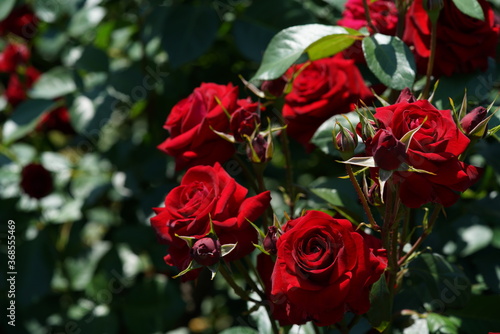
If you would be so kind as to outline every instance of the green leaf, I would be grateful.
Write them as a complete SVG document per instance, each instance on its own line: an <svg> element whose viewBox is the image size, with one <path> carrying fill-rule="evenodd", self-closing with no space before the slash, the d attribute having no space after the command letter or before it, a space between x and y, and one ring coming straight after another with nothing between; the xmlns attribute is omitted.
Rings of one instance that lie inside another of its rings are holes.
<svg viewBox="0 0 500 334"><path fill-rule="evenodd" d="M430 311L442 311L448 308L456 308L463 307L470 298L471 290L470 282L466 275L459 269L445 260L443 256L435 253L426 253L418 255L408 266L408 271L404 281L404 285L407 290L414 293L423 305Z"/></svg>
<svg viewBox="0 0 500 334"><path fill-rule="evenodd" d="M239 326L237 327L233 327L220 332L220 334L258 334L259 332L252 328L248 327L245 327Z"/></svg>
<svg viewBox="0 0 500 334"><path fill-rule="evenodd" d="M358 36L363 36L361 33L351 28L342 27L348 34L342 32L338 34L326 36L311 44L306 50L310 60L315 60L331 56L338 53L351 46L356 40L361 38L355 38Z"/></svg>
<svg viewBox="0 0 500 334"><path fill-rule="evenodd" d="M304 52L311 52L310 56L317 60L319 56L333 55L333 52L339 52L351 45L345 41L348 39L354 41L352 34L361 35L357 31L338 26L330 26L318 24L309 24L286 28L274 36L265 50L262 62L257 72L251 80L270 80L278 78L292 65L297 61ZM333 35L348 35L344 37L331 37L320 42L319 41L324 38ZM334 41L338 44L327 45L330 41Z"/></svg>
<svg viewBox="0 0 500 334"><path fill-rule="evenodd" d="M458 232L466 246L460 253L461 256L467 256L472 254L484 248L490 244L493 238L493 233L490 227L483 225L474 225L464 228L460 229Z"/></svg>
<svg viewBox="0 0 500 334"><path fill-rule="evenodd" d="M379 332L383 332L387 327L390 323L391 319L391 305L390 294L386 282L385 275L381 275L380 279L376 282L373 285L370 292L370 301L371 305L370 309L367 314L368 319L373 328L377 329Z"/></svg>
<svg viewBox="0 0 500 334"><path fill-rule="evenodd" d="M10 119L7 120L3 127L2 135L3 135L3 143L9 143L21 138L33 130L37 125L43 114L51 110L57 102L50 100L37 99L33 100L27 100L18 106Z"/></svg>
<svg viewBox="0 0 500 334"><path fill-rule="evenodd" d="M337 206L345 206L345 203L343 202L337 189L323 188L312 188L311 191L313 193L324 200L328 203L336 207Z"/></svg>
<svg viewBox="0 0 500 334"><path fill-rule="evenodd" d="M483 21L485 20L484 13L482 8L478 0L453 0L453 2L458 9L463 13L473 18Z"/></svg>
<svg viewBox="0 0 500 334"><path fill-rule="evenodd" d="M430 313L427 317L427 322L428 328L430 333L441 333L454 334L458 333L458 329L460 325L460 321L458 319L449 317L435 313Z"/></svg>
<svg viewBox="0 0 500 334"><path fill-rule="evenodd" d="M28 93L31 98L54 99L71 93L75 91L77 87L73 77L73 73L70 69L63 67L55 67L41 75L32 88Z"/></svg>
<svg viewBox="0 0 500 334"><path fill-rule="evenodd" d="M82 133L87 127L89 123L93 120L95 115L96 109L92 101L86 96L82 95L76 97L72 105L69 109L71 123L77 132Z"/></svg>
<svg viewBox="0 0 500 334"><path fill-rule="evenodd" d="M415 80L416 72L416 68L413 55L409 49L403 41L397 37L380 34L377 34L364 38L362 44L363 50L368 67L379 80L387 86L394 89L401 90L407 87L411 88Z"/></svg>
<svg viewBox="0 0 500 334"><path fill-rule="evenodd" d="M70 23L69 22L68 32L71 37L77 38L85 34L94 30L105 16L106 12L105 8L97 6L95 7L85 7L72 16Z"/></svg>
<svg viewBox="0 0 500 334"><path fill-rule="evenodd" d="M165 22L162 43L169 56L169 61L173 67L178 67L186 63L194 60L206 52L215 40L221 22L213 7L207 4L178 4L170 7Z"/></svg>
<svg viewBox="0 0 500 334"><path fill-rule="evenodd" d="M4 0L0 2L0 21L6 18L11 12L15 4L16 0Z"/></svg>

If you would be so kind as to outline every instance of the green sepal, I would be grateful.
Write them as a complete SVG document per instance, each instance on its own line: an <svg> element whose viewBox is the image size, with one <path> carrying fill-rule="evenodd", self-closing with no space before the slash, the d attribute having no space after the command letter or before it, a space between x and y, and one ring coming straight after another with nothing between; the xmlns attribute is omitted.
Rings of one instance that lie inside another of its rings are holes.
<svg viewBox="0 0 500 334"><path fill-rule="evenodd" d="M227 255L235 249L237 245L237 243L233 244L229 244L221 245L221 257L223 257Z"/></svg>
<svg viewBox="0 0 500 334"><path fill-rule="evenodd" d="M186 269L182 271L178 274L172 277L174 279L179 277L182 276L190 271L196 269L204 267L194 261L191 261L187 268Z"/></svg>

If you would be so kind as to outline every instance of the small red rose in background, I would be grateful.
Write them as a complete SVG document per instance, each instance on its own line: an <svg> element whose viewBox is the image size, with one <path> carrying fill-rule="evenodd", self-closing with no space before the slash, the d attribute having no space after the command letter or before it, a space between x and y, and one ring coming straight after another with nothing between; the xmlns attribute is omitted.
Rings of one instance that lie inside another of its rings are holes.
<svg viewBox="0 0 500 334"><path fill-rule="evenodd" d="M292 74L306 66L294 80L291 92L286 95L283 113L287 127L288 135L311 150L312 146L309 142L315 132L323 122L335 115L349 112L355 109L355 104L362 100L369 103L373 95L365 84L361 75L353 60L343 59L340 55L335 57L316 60L308 65L304 64L294 66L287 72L287 76L292 77Z"/></svg>
<svg viewBox="0 0 500 334"><path fill-rule="evenodd" d="M237 244L236 248L223 258L230 261L240 258L252 252L254 248L253 243L257 243L257 233L249 222L258 219L264 212L270 204L270 195L269 190L252 197L246 198L248 189L238 184L217 162L214 167L208 166L196 166L189 169L182 179L180 186L173 189L166 195L164 207L154 209L156 216L151 219L151 224L158 236L160 241L169 245L168 254L165 258L166 263L182 270L186 269L191 260L190 250L185 241L175 235L203 239L210 231L210 220L221 245L230 244ZM193 279L197 276L196 271L183 276L184 280Z"/></svg>
<svg viewBox="0 0 500 334"><path fill-rule="evenodd" d="M57 108L46 114L40 119L39 123L35 130L43 132L48 131L55 130L67 135L75 134L75 131L71 124L69 111L66 107L62 106Z"/></svg>
<svg viewBox="0 0 500 334"><path fill-rule="evenodd" d="M9 16L0 22L0 36L4 36L10 33L14 34L27 40L29 40L33 38L37 30L38 20L31 9L27 5L23 5L13 9Z"/></svg>
<svg viewBox="0 0 500 334"><path fill-rule="evenodd" d="M438 110L426 100L419 100L412 103L404 102L376 109L375 116L381 129L390 132L397 140L394 145L408 132L422 126L414 134L404 158L401 148L393 150L398 154L399 158L393 158L398 163L402 158L409 166L432 173L395 171L393 175L394 181L400 185L400 196L403 204L411 208L417 208L429 202L438 203L447 206L454 204L459 198L458 192L464 191L474 184L480 177L481 169L461 162L458 158L468 146L470 141L460 130L455 123L450 110ZM367 140L367 153L372 154L377 151L379 143Z"/></svg>
<svg viewBox="0 0 500 334"><path fill-rule="evenodd" d="M0 54L0 72L12 73L17 71L17 66L27 64L30 57L30 51L26 45L17 43L9 43Z"/></svg>
<svg viewBox="0 0 500 334"><path fill-rule="evenodd" d="M238 102L239 108L231 115L230 122L230 129L234 137L235 141L240 142L246 141L243 137L246 135L250 137L257 127L261 123L260 114L260 107L259 103L254 103L248 100L239 100Z"/></svg>
<svg viewBox="0 0 500 334"><path fill-rule="evenodd" d="M357 314L365 313L370 309L369 293L371 285L377 281L385 270L386 264L378 259L369 248L363 236L354 230L352 225L347 219L335 219L325 213L317 211L309 211L306 215L290 221L283 228L284 234L277 240L277 256L272 277L272 299L278 304L276 318L283 324L302 324L310 320L321 326L333 325L342 319L346 310ZM285 319L279 317L284 312Z"/></svg>
<svg viewBox="0 0 500 334"><path fill-rule="evenodd" d="M345 5L345 9L343 13L343 17L337 22L338 25L358 30L365 27L369 30L370 34L381 33L386 35L395 36L398 20L398 12L394 1L388 0L367 1L368 5L371 22L378 31L372 31L372 28L368 24L366 18L363 0L348 0ZM355 43L355 44L343 52L344 56L350 59L354 59L359 63L364 63L365 61L360 41Z"/></svg>
<svg viewBox="0 0 500 334"><path fill-rule="evenodd" d="M25 74L12 73L10 76L5 93L6 98L9 104L10 104L14 107L23 101L27 99L27 92L33 85L37 81L41 74L36 68L31 66L26 68Z"/></svg>
<svg viewBox="0 0 500 334"><path fill-rule="evenodd" d="M230 83L226 86L213 83L202 83L200 87L196 88L191 95L177 103L172 109L163 128L169 131L170 136L158 148L169 155L175 158L177 170L198 165L211 165L216 162L222 163L228 160L235 151L234 145L220 137L212 130L227 133L229 129L229 120L227 113L232 114L237 108L238 88Z"/></svg>
<svg viewBox="0 0 500 334"><path fill-rule="evenodd" d="M21 174L21 180L20 185L22 189L25 193L31 197L38 199L42 198L50 194L53 190L53 179L51 174L43 165L36 163L32 163L27 165L22 169Z"/></svg>
<svg viewBox="0 0 500 334"><path fill-rule="evenodd" d="M452 0L444 0L444 7L441 11L437 23L437 46L433 74L437 76L450 76L455 73L469 73L479 69L484 72L488 66L488 57L495 57L500 27L495 22L494 12L487 0L478 0L484 14L485 20L483 21L473 18L461 12L454 4ZM423 7L423 0L414 0L406 15L406 21L403 39L407 44L413 46L415 58L419 72L425 74L430 54L431 25L427 13Z"/></svg>

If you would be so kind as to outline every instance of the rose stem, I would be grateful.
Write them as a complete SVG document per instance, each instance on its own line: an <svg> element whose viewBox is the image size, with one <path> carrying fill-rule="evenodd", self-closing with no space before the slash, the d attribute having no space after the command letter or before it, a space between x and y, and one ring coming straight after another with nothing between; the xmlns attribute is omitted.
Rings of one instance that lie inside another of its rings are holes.
<svg viewBox="0 0 500 334"><path fill-rule="evenodd" d="M430 54L427 67L426 78L426 83L423 91L422 96L423 99L427 99L429 97L429 93L431 84L431 78L433 70L437 43L437 22L432 22L431 25L432 26L431 31L431 45Z"/></svg>
<svg viewBox="0 0 500 334"><path fill-rule="evenodd" d="M255 275L257 278L259 283L264 290L265 290L265 285L261 278L252 261L250 257L249 256L245 256L244 258L245 262Z"/></svg>
<svg viewBox="0 0 500 334"><path fill-rule="evenodd" d="M352 168L349 164L346 164L346 170L358 196L362 204L364 210L368 218L369 223L371 227L380 232L380 228L376 222L372 214L362 190L353 173Z"/></svg>
<svg viewBox="0 0 500 334"><path fill-rule="evenodd" d="M263 300L267 299L264 293L257 285L253 280L249 274L247 270L243 265L240 260L237 260L233 262L236 266L239 271L243 276L252 289L260 296L262 300Z"/></svg>
<svg viewBox="0 0 500 334"><path fill-rule="evenodd" d="M406 209L405 211L405 215L402 228L401 237L398 253L398 257L401 257L405 243L407 238L410 220L410 209Z"/></svg>
<svg viewBox="0 0 500 334"><path fill-rule="evenodd" d="M294 219L295 201L295 194L293 180L293 168L291 154L289 145L289 141L286 129L283 129L280 135L280 137L282 144L282 148L285 159L286 183L288 190L289 199L290 217Z"/></svg>
<svg viewBox="0 0 500 334"><path fill-rule="evenodd" d="M363 0L363 5L364 9L365 17L366 20L368 25L372 31L372 33L377 33L378 31L378 30L373 24L370 16L370 12L368 4L368 0Z"/></svg>
<svg viewBox="0 0 500 334"><path fill-rule="evenodd" d="M267 190L264 183L264 176L263 174L266 164L262 164L252 163L253 169L257 180L258 186L258 193L262 193L266 191ZM263 221L263 228L266 232L269 225L268 215L272 218L273 215L271 206L266 209L267 213L267 214L262 215Z"/></svg>
<svg viewBox="0 0 500 334"><path fill-rule="evenodd" d="M223 264L221 264L218 269L226 281L232 288L237 295L241 298L246 301L251 301L257 304L261 305L262 303L259 301L247 295L247 293L236 283L232 277L228 272Z"/></svg>
<svg viewBox="0 0 500 334"><path fill-rule="evenodd" d="M441 203L435 206L435 207L427 227L423 232L422 234L417 240L409 251L398 261L398 265L401 266L405 264L405 263L412 254L416 251L431 232L434 224L437 219L442 208L442 207Z"/></svg>
<svg viewBox="0 0 500 334"><path fill-rule="evenodd" d="M236 154L234 154L233 157L237 162L242 169L243 173L244 173L246 178L255 192L258 193L259 189L256 183L255 182L255 178L254 176L243 160Z"/></svg>

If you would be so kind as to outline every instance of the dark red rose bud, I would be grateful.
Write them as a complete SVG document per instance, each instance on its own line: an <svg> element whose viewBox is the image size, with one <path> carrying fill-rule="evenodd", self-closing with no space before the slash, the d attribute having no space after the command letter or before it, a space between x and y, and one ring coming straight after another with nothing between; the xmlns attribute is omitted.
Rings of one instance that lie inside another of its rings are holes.
<svg viewBox="0 0 500 334"><path fill-rule="evenodd" d="M221 255L221 245L218 239L210 238L210 237L206 237L196 241L191 249L190 253L192 258L199 264L205 266L211 266L219 262Z"/></svg>
<svg viewBox="0 0 500 334"><path fill-rule="evenodd" d="M409 88L404 88L401 92L398 98L395 103L399 103L403 102L408 103L412 103L417 101L416 99Z"/></svg>
<svg viewBox="0 0 500 334"><path fill-rule="evenodd" d="M234 137L237 142L244 142L244 135L251 136L260 122L260 117L258 113L259 107L258 103L250 103L237 109L232 115L230 121L230 129Z"/></svg>
<svg viewBox="0 0 500 334"><path fill-rule="evenodd" d="M268 81L264 81L261 86L261 90L265 93L273 96L278 97L282 95L285 87L288 81L288 78L284 75L283 74L280 78Z"/></svg>
<svg viewBox="0 0 500 334"><path fill-rule="evenodd" d="M487 109L483 107L477 107L471 111L464 116L461 121L461 125L463 130L464 130L465 134L469 134L475 129L477 125L483 121L486 117L487 113ZM483 132L486 133L486 131Z"/></svg>
<svg viewBox="0 0 500 334"><path fill-rule="evenodd" d="M270 160L268 148L269 148L269 144L264 137L260 134L259 134L252 139L251 146L247 145L246 153L249 159L254 163L262 163Z"/></svg>
<svg viewBox="0 0 500 334"><path fill-rule="evenodd" d="M358 136L354 134L349 130L341 126L340 130L337 133L334 138L334 146L338 149L341 154L342 158L347 160L352 157L357 146L358 142Z"/></svg>
<svg viewBox="0 0 500 334"><path fill-rule="evenodd" d="M381 168L385 170L392 170L397 169L400 165L406 158L406 150L405 145L394 136L390 131L384 129L380 129L375 135L371 143L372 147L372 154L374 158L376 165Z"/></svg>
<svg viewBox="0 0 500 334"><path fill-rule="evenodd" d="M21 181L20 185L24 192L31 197L39 199L45 197L53 191L53 182L52 175L41 164L35 163L31 163L24 167L21 173Z"/></svg>
<svg viewBox="0 0 500 334"><path fill-rule="evenodd" d="M276 244L276 243L278 239L278 231L276 227L274 226L270 226L269 228L268 226L268 231L263 241L263 248L269 253L275 255L277 251Z"/></svg>
<svg viewBox="0 0 500 334"><path fill-rule="evenodd" d="M32 39L35 35L37 28L38 20L31 9L26 5L22 5L12 10L12 11L7 18L0 22L0 36L4 36L10 33L14 34L28 40Z"/></svg>

